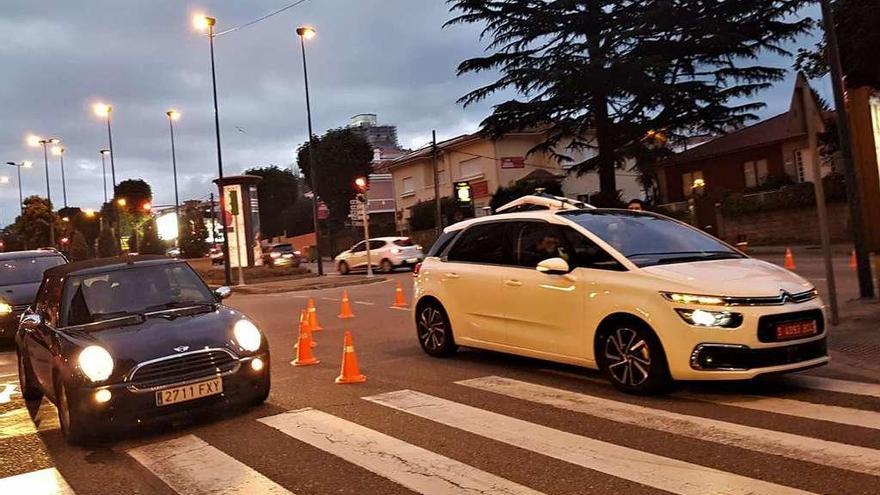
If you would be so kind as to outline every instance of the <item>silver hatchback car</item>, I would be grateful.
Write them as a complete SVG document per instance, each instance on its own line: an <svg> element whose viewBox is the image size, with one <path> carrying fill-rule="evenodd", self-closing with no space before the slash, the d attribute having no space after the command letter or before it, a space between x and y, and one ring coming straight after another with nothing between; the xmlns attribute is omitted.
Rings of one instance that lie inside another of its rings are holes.
<svg viewBox="0 0 880 495"><path fill-rule="evenodd" d="M424 256L422 246L415 244L409 237L381 237L369 239L369 244L371 264L383 272L390 272L397 268L412 268L423 260ZM339 274L345 274L357 270L366 270L367 264L367 246L366 241L361 241L334 258Z"/></svg>

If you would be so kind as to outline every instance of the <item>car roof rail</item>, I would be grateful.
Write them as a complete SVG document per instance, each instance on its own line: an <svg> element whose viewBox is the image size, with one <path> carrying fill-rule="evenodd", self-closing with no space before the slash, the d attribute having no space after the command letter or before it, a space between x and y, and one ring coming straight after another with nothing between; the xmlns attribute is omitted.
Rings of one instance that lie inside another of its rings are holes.
<svg viewBox="0 0 880 495"><path fill-rule="evenodd" d="M496 209L495 214L525 211L532 211L549 210L553 211L566 210L595 209L595 207L579 200L549 194L542 188L537 188L533 194L527 195L516 199Z"/></svg>

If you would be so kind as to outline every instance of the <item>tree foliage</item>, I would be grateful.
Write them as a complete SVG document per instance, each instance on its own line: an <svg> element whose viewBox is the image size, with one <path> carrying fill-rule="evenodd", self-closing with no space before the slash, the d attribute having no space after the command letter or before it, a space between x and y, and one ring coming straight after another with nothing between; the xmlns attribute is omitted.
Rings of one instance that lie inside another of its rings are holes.
<svg viewBox="0 0 880 495"><path fill-rule="evenodd" d="M59 218L54 212L48 200L35 195L24 199L24 209L22 214L18 216L9 229L14 235L30 248L44 247L49 246L50 226L55 225L56 241L60 239L63 227Z"/></svg>
<svg viewBox="0 0 880 495"><path fill-rule="evenodd" d="M106 227L101 230L97 240L97 255L101 258L118 256L119 252L117 242L112 230Z"/></svg>
<svg viewBox="0 0 880 495"><path fill-rule="evenodd" d="M314 162L317 175L316 187L318 196L329 208L328 225L333 229L341 227L350 213L349 201L355 197L354 179L360 176L367 176L371 171L373 152L369 143L360 135L349 129L341 128L327 131L324 135L314 137ZM312 152L310 143L306 142L297 149L297 164L307 180L310 180L309 156Z"/></svg>
<svg viewBox="0 0 880 495"><path fill-rule="evenodd" d="M158 235L156 224L154 219L149 219L143 223L141 236L139 237L138 248L139 254L164 254L165 250L164 246Z"/></svg>
<svg viewBox="0 0 880 495"><path fill-rule="evenodd" d="M186 258L196 258L204 256L207 252L208 248L206 241L208 237L209 232L204 220L203 210L195 206L186 206L181 211L181 220L179 244L182 256Z"/></svg>
<svg viewBox="0 0 880 495"><path fill-rule="evenodd" d="M125 199L125 205L122 210L130 213L139 214L144 214L143 205L152 201L152 190L148 183L142 179L128 179L117 183L114 193L114 200Z"/></svg>
<svg viewBox="0 0 880 495"><path fill-rule="evenodd" d="M89 259L91 258L91 251L82 232L78 230L74 230L71 236L71 241L70 245L69 256L72 261L79 261Z"/></svg>
<svg viewBox="0 0 880 495"><path fill-rule="evenodd" d="M645 148L644 137L652 130L662 130L672 144L693 135L724 132L756 118L754 112L764 106L753 97L786 75L784 69L762 65L755 59L763 52L788 55L785 45L812 27L812 19L796 19L794 15L808 0L739 0L735 1L667 0L636 2L628 0L495 0L449 0L457 15L446 24L483 24L483 36L488 38L488 55L463 61L458 68L459 74L499 71L499 78L464 95L459 102L469 105L512 92L517 95L496 105L492 114L481 123L483 132L494 137L525 128L545 128L548 137L531 151L548 151L562 162L587 154L591 156L574 164L578 173L598 170L601 193L609 198L616 195L615 169Z"/></svg>
<svg viewBox="0 0 880 495"><path fill-rule="evenodd" d="M435 226L435 203L432 199L431 201L421 201L417 203L412 207L408 221L409 228L414 231L433 229ZM456 202L454 198L446 196L441 198L441 220L446 226L453 222L454 213L456 206Z"/></svg>
<svg viewBox="0 0 880 495"><path fill-rule="evenodd" d="M835 0L832 4L835 20L835 29L838 40L841 63L848 87L854 88L865 86L880 88L880 64L877 63L876 50L880 43L880 31L877 27L880 23L880 4L875 0ZM827 46L823 32L822 38L812 50L803 48L799 49L795 67L814 79L823 77L830 72L826 51Z"/></svg>
<svg viewBox="0 0 880 495"><path fill-rule="evenodd" d="M263 239L282 235L290 230L291 217L295 214L295 206L298 201L307 201L300 195L298 178L289 169L281 169L274 165L266 167L248 169L244 172L249 175L256 175L262 177L262 181L257 186L258 196L260 207L260 228Z"/></svg>

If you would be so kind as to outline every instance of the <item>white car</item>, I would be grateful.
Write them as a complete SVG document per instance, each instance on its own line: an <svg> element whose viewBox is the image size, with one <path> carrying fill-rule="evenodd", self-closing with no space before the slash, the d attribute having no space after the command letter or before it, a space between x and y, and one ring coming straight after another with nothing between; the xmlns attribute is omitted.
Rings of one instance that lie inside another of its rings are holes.
<svg viewBox="0 0 880 495"><path fill-rule="evenodd" d="M416 271L414 316L420 345L429 356L448 357L461 345L599 369L618 388L629 393L654 393L662 391L674 380L736 380L821 366L828 362L823 304L812 284L788 270L750 257L711 236L678 221L652 213L612 209L547 209L503 214L473 219L447 227Z"/></svg>
<svg viewBox="0 0 880 495"><path fill-rule="evenodd" d="M397 268L404 267L411 268L423 260L424 254L421 246L413 243L409 237L380 237L369 239L371 264L383 272L390 272ZM344 275L356 270L366 270L367 264L367 256L366 241L361 241L348 250L342 252L334 258L338 272Z"/></svg>

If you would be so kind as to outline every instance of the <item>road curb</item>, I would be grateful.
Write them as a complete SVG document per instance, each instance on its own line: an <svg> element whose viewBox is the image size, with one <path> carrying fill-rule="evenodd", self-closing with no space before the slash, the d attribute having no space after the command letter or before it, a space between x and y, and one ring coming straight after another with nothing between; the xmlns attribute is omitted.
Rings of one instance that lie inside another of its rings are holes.
<svg viewBox="0 0 880 495"><path fill-rule="evenodd" d="M375 277L377 278L335 282L320 282L293 287L259 287L260 284L248 285L241 287L234 287L234 292L238 294L256 295L263 294L272 294L326 289L373 284L384 282L389 279L382 277Z"/></svg>

